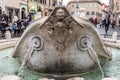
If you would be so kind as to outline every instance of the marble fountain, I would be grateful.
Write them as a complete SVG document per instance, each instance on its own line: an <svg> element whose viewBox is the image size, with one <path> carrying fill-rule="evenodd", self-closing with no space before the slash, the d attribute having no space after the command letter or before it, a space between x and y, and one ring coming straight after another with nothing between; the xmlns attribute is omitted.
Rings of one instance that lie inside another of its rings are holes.
<svg viewBox="0 0 120 80"><path fill-rule="evenodd" d="M0 76L1 80L3 76L14 75L18 76L22 80L40 80L43 78L45 78L57 80L68 80L71 78L77 77L81 77L85 80L101 80L108 77L120 79L120 75L119 77L120 71L119 67L120 65L120 53L119 55L120 49L118 48L114 48L110 46L105 46L97 31L91 23L87 20L83 18L78 18L74 16L71 16L65 7L56 7L49 17L46 17L38 19L32 22L24 33L20 39L13 39L0 41L0 55L1 53L0 60ZM82 79L70 79L73 80L84 80Z"/></svg>

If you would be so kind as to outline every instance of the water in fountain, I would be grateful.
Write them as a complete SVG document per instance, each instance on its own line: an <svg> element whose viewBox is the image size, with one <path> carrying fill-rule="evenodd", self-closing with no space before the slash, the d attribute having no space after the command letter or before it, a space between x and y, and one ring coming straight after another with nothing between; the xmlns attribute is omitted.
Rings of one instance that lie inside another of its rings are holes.
<svg viewBox="0 0 120 80"><path fill-rule="evenodd" d="M103 79L105 75L100 64L100 63L99 59L97 55L91 46L89 46L89 50L88 48L89 53L92 58L97 64L102 74ZM91 52L92 52L92 53L91 54Z"/></svg>
<svg viewBox="0 0 120 80"><path fill-rule="evenodd" d="M31 47L29 47L26 51L26 53L23 61L21 66L20 67L18 72L18 76L24 76L21 74L25 71L22 70L24 69L27 62L27 60L28 62L31 57L33 52L33 48Z"/></svg>

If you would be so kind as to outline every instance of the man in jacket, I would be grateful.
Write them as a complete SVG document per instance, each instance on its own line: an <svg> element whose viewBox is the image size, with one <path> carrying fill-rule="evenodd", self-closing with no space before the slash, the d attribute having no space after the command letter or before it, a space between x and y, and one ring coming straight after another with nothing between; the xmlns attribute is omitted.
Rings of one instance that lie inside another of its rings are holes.
<svg viewBox="0 0 120 80"><path fill-rule="evenodd" d="M109 29L110 20L107 16L104 20L105 29L106 35Z"/></svg>

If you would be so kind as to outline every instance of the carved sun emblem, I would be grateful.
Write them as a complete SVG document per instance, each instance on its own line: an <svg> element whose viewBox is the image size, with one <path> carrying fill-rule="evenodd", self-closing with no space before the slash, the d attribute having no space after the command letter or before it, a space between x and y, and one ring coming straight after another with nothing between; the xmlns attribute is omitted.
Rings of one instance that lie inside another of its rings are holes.
<svg viewBox="0 0 120 80"><path fill-rule="evenodd" d="M64 10L60 8L60 10L59 8L56 12L56 15L57 19L61 20L65 18L65 11Z"/></svg>

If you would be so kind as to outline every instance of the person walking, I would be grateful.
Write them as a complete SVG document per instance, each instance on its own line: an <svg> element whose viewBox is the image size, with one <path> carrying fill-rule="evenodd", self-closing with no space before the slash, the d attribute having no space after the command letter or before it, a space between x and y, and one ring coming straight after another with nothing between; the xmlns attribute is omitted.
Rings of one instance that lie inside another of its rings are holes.
<svg viewBox="0 0 120 80"><path fill-rule="evenodd" d="M110 19L108 17L108 16L104 19L105 29L106 35L109 29Z"/></svg>
<svg viewBox="0 0 120 80"><path fill-rule="evenodd" d="M95 27L97 27L97 22L98 24L97 19L98 18L95 18L93 24L94 22Z"/></svg>

